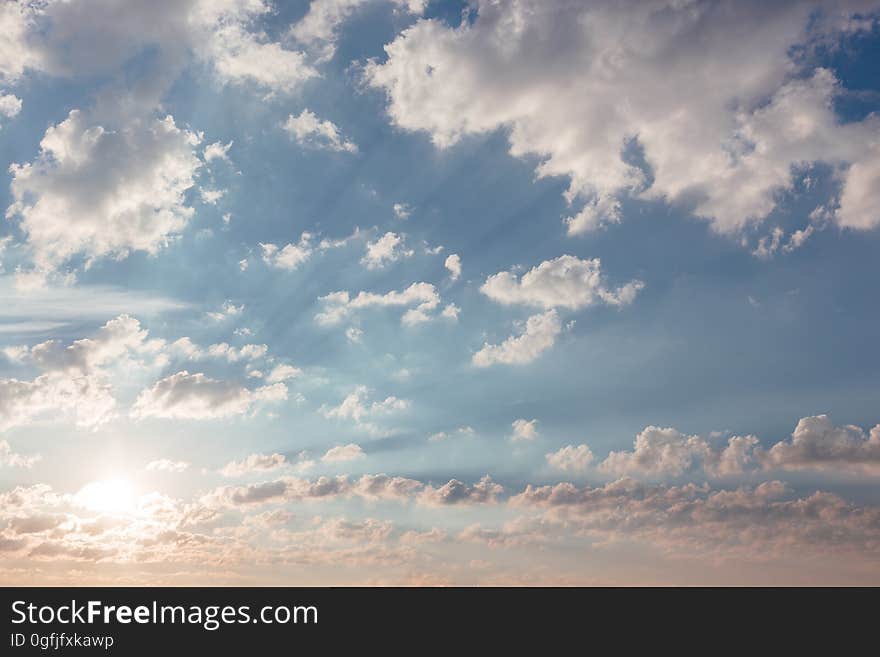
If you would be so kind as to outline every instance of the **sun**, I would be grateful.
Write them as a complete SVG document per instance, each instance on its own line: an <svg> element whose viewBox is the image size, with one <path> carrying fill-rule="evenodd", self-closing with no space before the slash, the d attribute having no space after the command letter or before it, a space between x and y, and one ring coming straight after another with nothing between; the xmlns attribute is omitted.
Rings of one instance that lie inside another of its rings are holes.
<svg viewBox="0 0 880 657"><path fill-rule="evenodd" d="M84 486L76 495L76 501L83 507L89 510L102 513L123 513L133 510L135 500L131 484L123 479L115 479L102 481L92 482Z"/></svg>

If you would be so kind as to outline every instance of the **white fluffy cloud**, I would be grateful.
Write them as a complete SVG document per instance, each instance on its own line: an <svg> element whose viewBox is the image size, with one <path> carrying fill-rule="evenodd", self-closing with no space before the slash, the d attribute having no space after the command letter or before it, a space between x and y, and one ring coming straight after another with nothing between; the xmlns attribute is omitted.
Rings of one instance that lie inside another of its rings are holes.
<svg viewBox="0 0 880 657"><path fill-rule="evenodd" d="M154 460L149 462L145 467L146 470L151 471L175 473L180 473L184 472L189 468L191 464L185 461L177 461L165 458Z"/></svg>
<svg viewBox="0 0 880 657"><path fill-rule="evenodd" d="M477 1L469 19L455 29L438 20L421 20L386 46L387 61L370 63L365 72L368 83L388 94L388 113L395 124L407 130L427 132L438 147L449 147L464 136L507 128L512 156L539 155L538 175L569 177L568 200L583 206L568 222L569 233L579 233L620 219L618 198L628 194L685 203L720 232L731 233L764 220L776 205L779 191L792 189L795 171L818 161L839 168L843 190L837 221L844 226L866 228L880 224L873 198L876 181L877 116L845 124L834 113L833 102L841 87L830 71L810 68L809 58L795 59L795 53L822 39L833 43L841 29L869 28L872 21L852 22L853 17L878 12L875 0L775 2L729 0L724 2L616 1L520 0L516 2ZM648 172L628 156L634 145L643 150Z"/></svg>
<svg viewBox="0 0 880 657"><path fill-rule="evenodd" d="M472 356L472 363L478 367L488 367L494 364L520 365L529 363L555 344L556 339L562 331L562 325L556 310L548 310L547 312L528 318L522 331L519 335L511 336L498 345L486 344Z"/></svg>
<svg viewBox="0 0 880 657"><path fill-rule="evenodd" d="M319 324L331 326L339 324L357 311L374 307L409 307L400 319L404 325L414 325L431 320L432 314L440 304L440 297L434 285L422 282L412 284L402 291L391 291L383 295L362 291L353 297L346 291L333 292L319 299L324 305L323 311L315 315L315 319Z"/></svg>
<svg viewBox="0 0 880 657"><path fill-rule="evenodd" d="M26 424L39 417L73 415L78 426L93 427L101 425L112 417L117 403L110 384L110 368L134 367L142 358L157 360L164 344L161 340L150 340L138 321L130 316L122 315L108 322L97 331L93 337L77 340L66 346L58 340L49 340L30 347L24 346L14 348L18 360L36 365L43 372L29 382L11 378L0 379L0 429Z"/></svg>
<svg viewBox="0 0 880 657"><path fill-rule="evenodd" d="M362 448L354 442L346 445L338 446L328 449L326 453L321 457L321 461L328 463L348 462L364 458L365 454Z"/></svg>
<svg viewBox="0 0 880 657"><path fill-rule="evenodd" d="M19 98L12 94L0 94L0 116L11 118L17 115L20 111L22 106L22 102Z"/></svg>
<svg viewBox="0 0 880 657"><path fill-rule="evenodd" d="M281 401L287 399L287 389L283 382L250 390L228 381L213 379L201 373L192 373L184 370L157 381L151 388L143 390L139 395L132 408L131 415L136 418L194 419L198 420L217 419L247 413L255 403L262 401Z"/></svg>
<svg viewBox="0 0 880 657"><path fill-rule="evenodd" d="M568 255L563 255L551 260L545 261L525 273L519 279L514 272L500 272L489 277L479 290L494 301L506 305L517 304L540 307L545 309L558 308L577 310L601 303L616 306L628 305L645 285L640 281L634 280L616 289L608 289L601 271L601 263L599 258L584 260Z"/></svg>
<svg viewBox="0 0 880 657"><path fill-rule="evenodd" d="M286 381L290 379L298 377L302 374L302 370L289 364L278 364L269 373L266 379L268 383L276 383Z"/></svg>
<svg viewBox="0 0 880 657"><path fill-rule="evenodd" d="M292 271L298 269L314 255L327 250L343 247L361 236L360 230L357 227L349 237L338 239L323 238L316 242L316 237L308 232L303 232L298 242L280 246L274 243L260 243L262 258L267 265L273 268Z"/></svg>
<svg viewBox="0 0 880 657"><path fill-rule="evenodd" d="M528 420L521 418L513 421L512 426L513 432L511 436L511 440L516 441L531 441L536 439L540 436L537 427L537 419Z"/></svg>
<svg viewBox="0 0 880 657"><path fill-rule="evenodd" d="M226 144L218 141L210 144L205 147L203 154L203 158L206 163L210 163L216 160L230 162L228 152L233 144L232 140Z"/></svg>
<svg viewBox="0 0 880 657"><path fill-rule="evenodd" d="M577 446L569 445L565 446L554 452L547 453L545 457L549 465L553 468L568 472L577 473L585 471L593 461L594 456L588 445L582 444Z"/></svg>
<svg viewBox="0 0 880 657"><path fill-rule="evenodd" d="M353 421L361 428L373 434L379 433L379 428L371 421L391 413L406 410L410 405L410 401L391 395L382 400L369 402L369 389L362 385L357 387L346 396L338 406L332 407L322 406L320 411L327 419L339 419Z"/></svg>
<svg viewBox="0 0 880 657"><path fill-rule="evenodd" d="M8 1L0 4L0 83L15 84L27 69L40 67L39 56L27 45L27 35L34 25L37 14L36 9L32 4L19 1Z"/></svg>
<svg viewBox="0 0 880 657"><path fill-rule="evenodd" d="M317 149L341 152L357 152L357 145L344 138L335 124L328 120L320 120L311 110L305 109L297 116L289 115L282 127L299 145Z"/></svg>
<svg viewBox="0 0 880 657"><path fill-rule="evenodd" d="M147 3L133 3L126 0L94 0L89 2L10 3L19 7L18 11L7 8L0 18L3 27L10 30L9 42L0 52L0 72L15 79L27 68L39 70L58 76L80 76L112 73L137 54L151 48L158 50L156 69L151 71L153 88L141 94L151 94L150 100L155 103L193 56L207 64L217 79L224 83L254 85L271 93L290 93L318 73L306 62L304 53L286 48L279 42L269 40L264 32L254 28L259 20L274 11L272 4L264 0L157 0Z"/></svg>
<svg viewBox="0 0 880 657"><path fill-rule="evenodd" d="M377 239L366 244L366 252L360 262L368 269L373 270L382 268L405 257L410 257L414 255L414 250L406 248L403 236L392 232L388 232Z"/></svg>
<svg viewBox="0 0 880 657"><path fill-rule="evenodd" d="M313 248L311 242L311 236L307 233L303 233L298 244L289 243L281 248L272 243L260 243L263 261L268 265L275 268L289 270L293 270L297 269L310 258L313 252Z"/></svg>
<svg viewBox="0 0 880 657"><path fill-rule="evenodd" d="M446 259L444 263L445 268L450 272L450 278L452 281L456 281L460 278L462 270L462 265L460 256L457 254L450 254Z"/></svg>
<svg viewBox="0 0 880 657"><path fill-rule="evenodd" d="M116 131L90 124L82 112L74 109L64 121L48 128L41 142L41 153L32 163L11 165L13 202L6 211L9 218L19 218L36 265L51 271L79 253L90 259L107 256L120 257L131 251L155 253L182 231L194 211L186 205L185 192L195 185L194 178L201 164L193 150L198 140L197 136L176 126L172 118L134 121Z"/></svg>

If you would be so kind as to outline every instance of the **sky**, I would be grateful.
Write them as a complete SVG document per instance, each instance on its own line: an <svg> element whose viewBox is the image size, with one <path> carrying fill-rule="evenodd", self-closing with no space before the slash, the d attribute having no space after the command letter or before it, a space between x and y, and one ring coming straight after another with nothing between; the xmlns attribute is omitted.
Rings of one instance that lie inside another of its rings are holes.
<svg viewBox="0 0 880 657"><path fill-rule="evenodd" d="M880 584L880 308L877 304L880 200L880 2L864 0L593 0L277 0L9 0L0 5L0 208L0 582L7 584L453 585Z"/></svg>

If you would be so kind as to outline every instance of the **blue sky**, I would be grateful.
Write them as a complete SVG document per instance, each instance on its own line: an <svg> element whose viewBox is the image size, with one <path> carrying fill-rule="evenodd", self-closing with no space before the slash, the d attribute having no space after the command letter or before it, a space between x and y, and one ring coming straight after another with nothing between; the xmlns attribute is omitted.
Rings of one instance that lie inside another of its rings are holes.
<svg viewBox="0 0 880 657"><path fill-rule="evenodd" d="M670 3L464 2L352 0L132 3L82 0L70 3L8 3L0 16L0 154L4 162L0 336L0 480L7 509L0 523L0 574L10 584L35 568L41 581L304 583L862 583L876 577L879 455L877 257L880 240L880 102L878 6L870 2L694 3L684 12Z"/></svg>

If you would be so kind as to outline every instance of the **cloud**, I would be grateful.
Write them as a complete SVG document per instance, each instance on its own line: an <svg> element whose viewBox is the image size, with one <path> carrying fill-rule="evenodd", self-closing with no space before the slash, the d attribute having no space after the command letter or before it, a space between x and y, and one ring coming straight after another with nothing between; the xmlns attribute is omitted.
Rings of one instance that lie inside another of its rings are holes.
<svg viewBox="0 0 880 657"><path fill-rule="evenodd" d="M471 486L454 479L439 487L427 487L420 495L420 501L430 506L441 506L461 504L472 504L495 503L504 490L502 486L492 481L490 475L486 475L475 484Z"/></svg>
<svg viewBox="0 0 880 657"><path fill-rule="evenodd" d="M395 216L400 220L404 220L408 219L411 215L413 210L408 204L402 203L395 203L392 208Z"/></svg>
<svg viewBox="0 0 880 657"><path fill-rule="evenodd" d="M479 290L494 301L506 305L514 304L540 307L545 309L558 308L577 310L601 303L616 306L630 305L644 284L636 279L615 290L608 289L604 282L599 258L584 260L568 255L563 255L555 259L546 261L524 273L519 280L513 272L501 272L489 277Z"/></svg>
<svg viewBox="0 0 880 657"><path fill-rule="evenodd" d="M562 330L561 322L555 309L528 318L522 332L516 336L511 336L498 345L486 344L472 356L472 363L478 367L488 367L495 364L520 365L530 363L546 350L552 347Z"/></svg>
<svg viewBox="0 0 880 657"><path fill-rule="evenodd" d="M383 474L366 474L354 479L343 476L330 477L322 476L313 480L291 477L241 486L226 486L220 487L202 496L201 503L210 508L223 507L237 507L276 503L328 500L353 497L373 501L379 500L415 503L428 506L443 506L497 503L504 489L487 475L471 486L453 478L438 488L416 480Z"/></svg>
<svg viewBox="0 0 880 657"><path fill-rule="evenodd" d="M226 300L218 311L211 311L206 313L207 317L215 321L221 321L228 318L240 315L244 309L244 305L235 305L230 300Z"/></svg>
<svg viewBox="0 0 880 657"><path fill-rule="evenodd" d="M11 165L13 203L7 208L7 218L18 218L37 267L52 271L80 253L89 260L105 257L123 257L133 250L155 254L182 231L193 214L193 209L186 204L185 193L196 184L194 178L201 165L193 150L198 138L192 133L177 127L170 115L163 119L130 121L124 128L109 130L99 125L90 125L82 112L73 109L64 121L48 128L40 144L40 153L32 163Z"/></svg>
<svg viewBox="0 0 880 657"><path fill-rule="evenodd" d="M41 455L37 454L25 456L14 452L9 444L6 440L0 440L0 467L31 468L37 462L42 459Z"/></svg>
<svg viewBox="0 0 880 657"><path fill-rule="evenodd" d="M880 144L875 143L870 151L861 159L852 163L846 172L844 185L839 204L833 216L840 226L860 230L876 228L880 223L880 193L878 183L880 179Z"/></svg>
<svg viewBox="0 0 880 657"><path fill-rule="evenodd" d="M314 251L311 241L312 237L309 233L303 233L298 244L290 243L280 248L272 243L259 243L262 253L262 259L268 265L274 268L289 270L296 270L311 257Z"/></svg>
<svg viewBox="0 0 880 657"><path fill-rule="evenodd" d="M433 434L428 437L428 441L435 442L446 440L454 436L474 436L476 432L471 426L461 426L452 432L442 431Z"/></svg>
<svg viewBox="0 0 880 657"><path fill-rule="evenodd" d="M268 383L276 383L286 381L290 379L298 377L302 374L302 370L291 365L287 364L279 364L270 371L266 379Z"/></svg>
<svg viewBox="0 0 880 657"><path fill-rule="evenodd" d="M441 312L440 316L453 322L457 322L461 310L458 306L453 303L448 303Z"/></svg>
<svg viewBox="0 0 880 657"><path fill-rule="evenodd" d="M0 379L0 430L28 424L39 417L72 415L79 426L96 427L112 418L117 403L110 384L110 368L135 367L143 364L138 358L155 360L160 357L164 341L148 339L148 333L137 320L127 315L122 315L101 326L92 337L77 340L66 346L58 340L50 340L29 347L23 346L14 349L19 360L33 363L43 372L30 381L7 378Z"/></svg>
<svg viewBox="0 0 880 657"><path fill-rule="evenodd" d="M316 56L318 63L331 60L335 53L340 26L359 9L369 4L379 4L379 0L313 0L306 15L289 29L291 36L304 45ZM411 14L418 14L423 11L428 0L386 0L398 8L404 9Z"/></svg>
<svg viewBox="0 0 880 657"><path fill-rule="evenodd" d="M190 468L191 463L184 461L176 461L165 458L151 461L145 466L145 470L152 471L175 473L180 473L185 471Z"/></svg>
<svg viewBox="0 0 880 657"><path fill-rule="evenodd" d="M28 35L34 24L38 13L35 7L30 3L13 1L0 4L0 33L4 37L0 42L0 83L11 84L17 83L27 69L40 67L40 59L37 53L30 48L27 43Z"/></svg>
<svg viewBox="0 0 880 657"><path fill-rule="evenodd" d="M21 99L11 94L0 94L0 116L8 118L13 118L20 112L22 105Z"/></svg>
<svg viewBox="0 0 880 657"><path fill-rule="evenodd" d="M303 232L298 243L289 243L283 246L272 243L260 243L263 261L270 267L290 271L298 269L316 253L322 252L331 249L343 247L353 240L358 239L362 233L357 227L350 236L340 239L329 239L325 238L315 243L315 236L308 232Z"/></svg>
<svg viewBox="0 0 880 657"><path fill-rule="evenodd" d="M203 152L203 158L206 163L210 163L215 160L230 162L228 152L233 144L233 140L226 144L219 142L214 142L206 146Z"/></svg>
<svg viewBox="0 0 880 657"><path fill-rule="evenodd" d="M598 466L599 470L616 476L629 475L644 477L677 477L700 468L705 475L719 477L742 474L755 466L760 444L755 436L731 436L725 445L715 446L705 439L696 435L686 435L675 429L647 426L636 437L632 451L612 451Z"/></svg>
<svg viewBox="0 0 880 657"><path fill-rule="evenodd" d="M322 150L354 153L358 151L356 144L344 138L335 124L328 120L320 120L311 110L305 109L295 118L291 113L282 127L289 135L293 139L301 146Z"/></svg>
<svg viewBox="0 0 880 657"><path fill-rule="evenodd" d="M348 291L337 291L319 298L324 306L323 311L315 315L315 319L319 324L328 326L337 325L359 310L375 307L403 307L412 306L402 315L401 323L405 325L413 325L429 321L432 317L431 313L440 303L440 297L433 284L418 282L401 291L391 291L383 295L362 291L352 298Z"/></svg>
<svg viewBox="0 0 880 657"><path fill-rule="evenodd" d="M393 232L388 232L376 240L366 244L366 252L360 262L368 269L372 270L384 268L388 264L395 262L403 258L412 257L414 254L414 250L405 248L403 237Z"/></svg>
<svg viewBox="0 0 880 657"><path fill-rule="evenodd" d="M263 41L237 24L225 24L216 29L203 51L212 65L216 76L225 83L240 84L251 83L275 93L291 94L296 91L308 80L318 76L317 71L306 63L304 53L286 49L278 43ZM264 5L260 2L255 4Z"/></svg>
<svg viewBox="0 0 880 657"><path fill-rule="evenodd" d="M873 507L858 507L831 493L817 492L807 497L788 499L791 491L780 481L764 482L754 487L720 490L688 484L682 486L648 485L629 479L621 479L599 487L579 488L567 482L546 486L528 486L508 501L515 508L541 510L543 520L607 543L620 540L639 541L656 546L674 555L690 558L735 558L752 561L789 557L848 555L871 560L880 525L880 510Z"/></svg>
<svg viewBox="0 0 880 657"><path fill-rule="evenodd" d="M377 418L392 413L405 410L410 407L410 401L393 396L388 396L383 400L370 402L368 398L369 390L366 386L360 385L347 395L338 406L330 407L323 405L320 409L321 414L328 419L337 419L353 421L360 427L372 433L379 433L379 428L371 422L371 418Z"/></svg>
<svg viewBox="0 0 880 657"><path fill-rule="evenodd" d="M162 0L137 6L123 0L100 0L87 3L51 2L36 8L22 5L19 18L13 12L3 12L3 27L13 27L10 49L15 48L19 59L10 72L17 77L27 68L65 77L110 75L137 54L151 49L157 51L156 61L147 63L143 74L149 82L136 92L141 102L158 103L164 92L194 57L207 64L216 79L225 84L252 85L272 93L291 93L318 73L305 60L304 53L284 48L280 43L269 40L262 30L250 30L274 10L271 3L251 0L192 0L185 2ZM0 57L0 72L8 68L5 51Z"/></svg>
<svg viewBox="0 0 880 657"><path fill-rule="evenodd" d="M577 446L567 445L554 452L547 453L545 456L548 463L553 468L564 471L575 473L580 473L585 471L593 461L594 456L588 445L582 444Z"/></svg>
<svg viewBox="0 0 880 657"><path fill-rule="evenodd" d="M270 454L251 454L241 461L233 461L225 465L219 472L226 477L237 477L248 474L270 471L288 467L290 463L284 455L276 453Z"/></svg>
<svg viewBox="0 0 880 657"><path fill-rule="evenodd" d="M577 234L620 219L619 200L630 195L685 204L720 233L735 233L764 220L777 204L780 192L792 190L797 171L817 161L839 168L843 190L837 220L842 227L867 228L880 224L874 202L877 116L844 123L833 111L841 86L829 70L809 67L810 59L796 56L819 42L835 44L845 28L855 25L854 17L874 14L877 4L812 2L766 3L757 0L693 3L541 0L506 3L478 0L468 18L455 28L438 19L422 20L404 30L386 48L387 60L374 60L364 69L367 83L387 94L389 118L401 129L426 132L437 147L447 148L465 136L505 129L513 157L538 156L538 176L565 176L571 181L565 198L583 208L568 222L569 233ZM644 165L630 155L635 150L643 153ZM870 19L860 24L870 30Z"/></svg>
<svg viewBox="0 0 880 657"><path fill-rule="evenodd" d="M365 454L360 446L354 443L330 448L321 458L322 462L328 463L347 462L364 458Z"/></svg>
<svg viewBox="0 0 880 657"><path fill-rule="evenodd" d="M444 265L450 273L450 278L452 281L456 281L460 278L462 269L461 259L458 254L451 254L445 259Z"/></svg>
<svg viewBox="0 0 880 657"><path fill-rule="evenodd" d="M263 401L281 401L287 399L287 389L283 382L250 390L228 381L212 379L201 373L193 373L183 370L158 381L150 388L144 390L140 393L131 410L132 417L139 419L152 417L170 419L193 419L202 420L223 418L247 413L255 403Z"/></svg>
<svg viewBox="0 0 880 657"><path fill-rule="evenodd" d="M800 419L789 441L779 441L760 456L762 464L766 469L785 470L809 470L829 472L842 471L880 475L880 425L875 426L868 434L858 426L850 425L835 427L827 415L818 415Z"/></svg>
<svg viewBox="0 0 880 657"><path fill-rule="evenodd" d="M537 419L528 420L520 418L513 421L512 425L513 433L510 440L517 441L529 441L537 439L539 437L539 433L537 429Z"/></svg>

